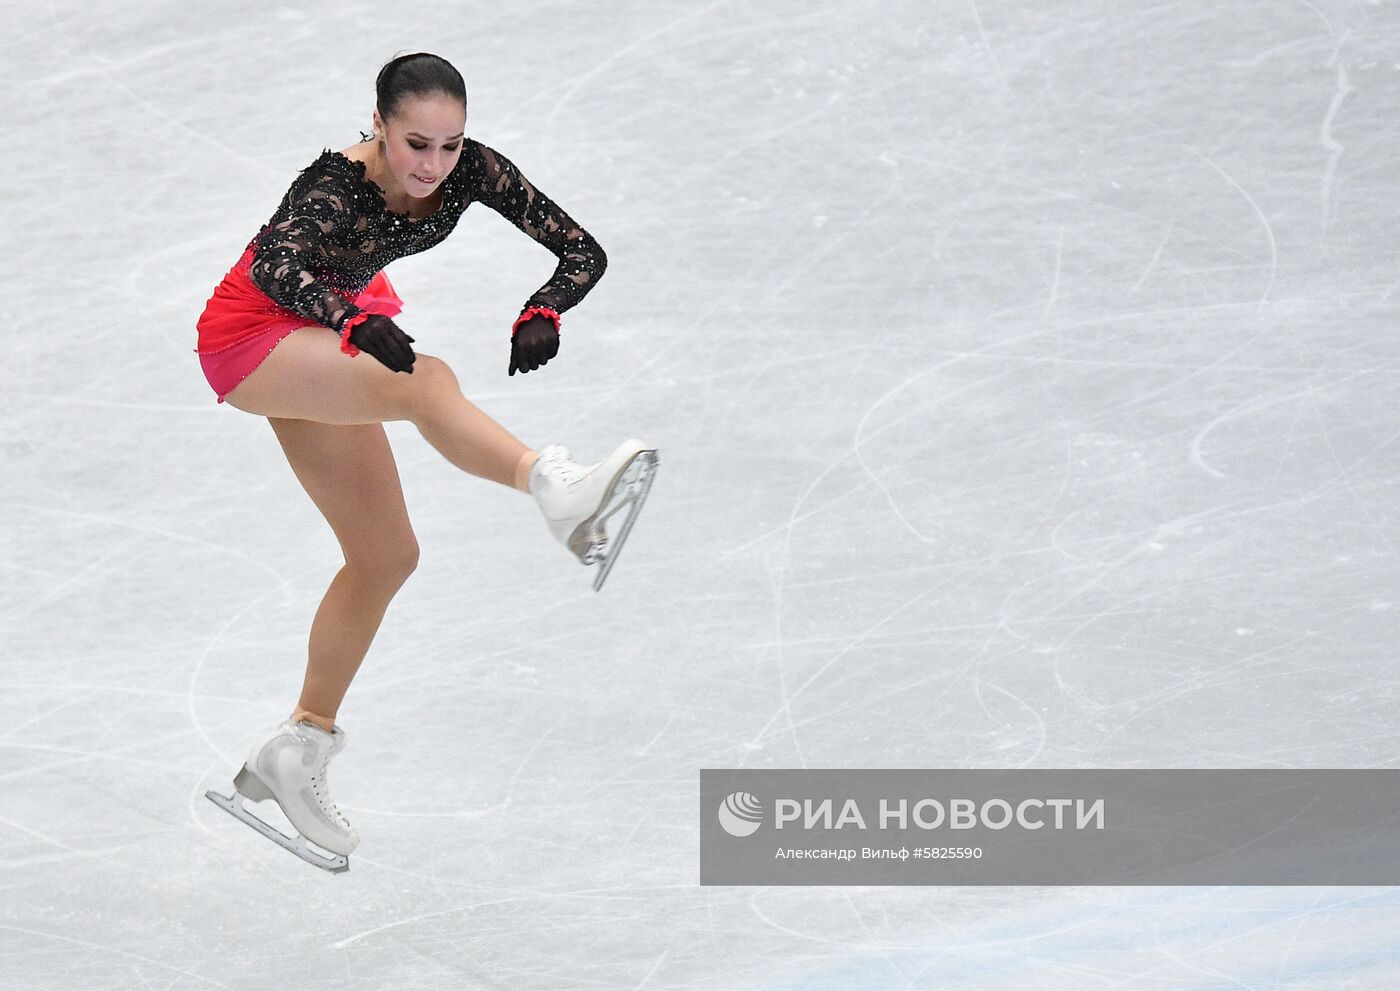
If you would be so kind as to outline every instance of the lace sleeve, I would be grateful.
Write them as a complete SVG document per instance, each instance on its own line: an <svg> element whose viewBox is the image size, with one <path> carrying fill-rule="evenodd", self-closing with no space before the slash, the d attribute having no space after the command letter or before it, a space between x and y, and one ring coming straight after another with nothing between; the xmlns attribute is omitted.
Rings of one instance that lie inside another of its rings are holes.
<svg viewBox="0 0 1400 991"><path fill-rule="evenodd" d="M327 248L353 226L352 196L341 186L342 180L329 173L321 173L312 179L308 188L294 187L288 194L290 212L285 220L272 225L261 235L250 270L250 279L276 303L308 319L338 331L345 320L362 311L318 278L315 272L327 264Z"/></svg>
<svg viewBox="0 0 1400 991"><path fill-rule="evenodd" d="M522 313L532 306L548 306L560 314L582 300L605 271L607 260L602 247L562 209L527 179L511 161L497 151L473 141L471 151L480 156L480 183L473 195L552 252L560 260L551 278L525 302Z"/></svg>

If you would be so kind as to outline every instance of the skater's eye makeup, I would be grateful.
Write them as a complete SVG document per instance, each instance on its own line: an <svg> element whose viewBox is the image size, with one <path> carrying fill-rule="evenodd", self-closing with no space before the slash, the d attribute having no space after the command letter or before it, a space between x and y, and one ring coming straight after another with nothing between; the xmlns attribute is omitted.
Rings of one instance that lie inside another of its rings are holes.
<svg viewBox="0 0 1400 991"><path fill-rule="evenodd" d="M406 137L411 148L415 150L424 150L432 139L416 132L408 132ZM459 139L464 138L464 132L446 140L453 143L442 146L450 152L456 151L460 144Z"/></svg>

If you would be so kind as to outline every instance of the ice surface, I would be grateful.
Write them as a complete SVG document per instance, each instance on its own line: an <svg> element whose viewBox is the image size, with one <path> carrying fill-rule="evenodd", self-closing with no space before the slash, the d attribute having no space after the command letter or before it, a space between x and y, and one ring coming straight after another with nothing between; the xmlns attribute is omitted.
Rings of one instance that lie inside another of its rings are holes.
<svg viewBox="0 0 1400 991"><path fill-rule="evenodd" d="M0 366L4 579L0 685L0 987L7 989L834 989L1387 988L1400 982L1400 898L1387 888L701 888L696 800L700 767L1397 767L1398 269L1396 265L1400 9L1396 3L861 3L297 4L57 3L9 6L4 47L6 354ZM609 272L565 321L560 356L529 376L507 377L509 322L555 260L496 215L474 206L446 244L390 268L417 348L451 363L467 396L535 448L556 441L593 460L633 433L658 443L663 469L620 563L600 595L520 494L453 469L407 421L387 424L422 553L339 712L351 742L330 770L334 795L364 837L345 876L324 875L256 836L202 798L227 787L257 733L290 714L301 685L309 625L341 554L263 419L216 403L191 348L203 303L303 165L370 129L375 72L396 53L423 49L449 57L467 78L469 133L499 148L605 246Z"/></svg>

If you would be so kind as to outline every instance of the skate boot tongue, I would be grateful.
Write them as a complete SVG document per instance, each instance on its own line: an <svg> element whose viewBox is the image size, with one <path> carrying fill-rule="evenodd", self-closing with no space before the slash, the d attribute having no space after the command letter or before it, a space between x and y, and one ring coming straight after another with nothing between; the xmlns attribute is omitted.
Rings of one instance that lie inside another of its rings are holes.
<svg viewBox="0 0 1400 991"><path fill-rule="evenodd" d="M531 494L537 496L544 490L550 487L552 480L565 481L561 476L561 470L566 473L573 460L565 447L553 442L542 449L531 468L528 478L527 486Z"/></svg>
<svg viewBox="0 0 1400 991"><path fill-rule="evenodd" d="M333 756L344 750L348 740L348 733L337 724L332 731L328 731L317 724L308 720L303 720L293 723L293 729L300 729L303 733L308 734L310 739L319 741L323 738L329 738L330 743L328 755Z"/></svg>

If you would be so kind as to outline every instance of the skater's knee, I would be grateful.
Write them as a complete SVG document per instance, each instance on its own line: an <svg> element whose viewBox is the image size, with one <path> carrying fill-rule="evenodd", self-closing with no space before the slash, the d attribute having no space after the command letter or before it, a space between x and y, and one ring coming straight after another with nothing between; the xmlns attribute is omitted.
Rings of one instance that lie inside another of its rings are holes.
<svg viewBox="0 0 1400 991"><path fill-rule="evenodd" d="M409 412L416 414L428 408L446 396L460 395L460 384L451 367L442 359L432 355L419 353L415 357L411 387L408 391Z"/></svg>
<svg viewBox="0 0 1400 991"><path fill-rule="evenodd" d="M363 581L393 590L401 586L416 569L419 562L420 550L415 537L410 535L403 537L378 540L349 545L343 548L346 564Z"/></svg>
<svg viewBox="0 0 1400 991"><path fill-rule="evenodd" d="M400 547L400 552L395 560L394 574L405 581L417 568L420 557L420 548L415 538Z"/></svg>

